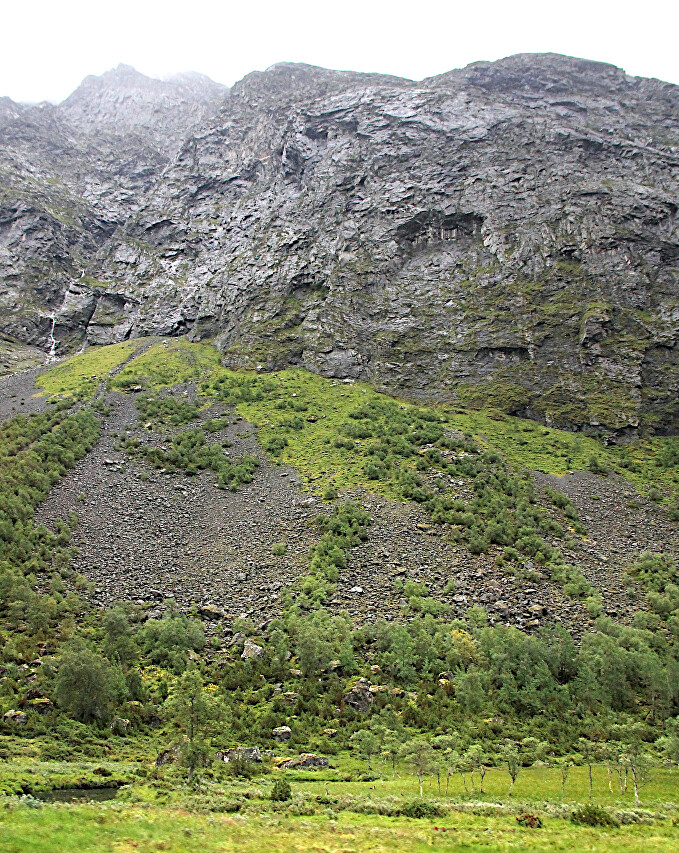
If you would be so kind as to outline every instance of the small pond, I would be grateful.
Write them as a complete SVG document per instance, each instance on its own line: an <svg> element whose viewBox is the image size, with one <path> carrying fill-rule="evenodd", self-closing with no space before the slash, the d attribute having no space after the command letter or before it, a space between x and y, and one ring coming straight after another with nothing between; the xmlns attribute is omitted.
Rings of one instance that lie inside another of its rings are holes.
<svg viewBox="0 0 679 853"><path fill-rule="evenodd" d="M116 787L101 787L97 788L76 788L58 789L36 793L35 798L46 802L77 802L100 801L111 800L115 798L118 790Z"/></svg>

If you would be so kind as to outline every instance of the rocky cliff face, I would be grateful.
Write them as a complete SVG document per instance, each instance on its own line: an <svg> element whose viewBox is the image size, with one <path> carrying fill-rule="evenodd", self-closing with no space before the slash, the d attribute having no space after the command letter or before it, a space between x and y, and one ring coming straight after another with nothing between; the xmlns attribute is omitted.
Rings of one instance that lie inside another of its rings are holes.
<svg viewBox="0 0 679 853"><path fill-rule="evenodd" d="M62 104L17 105L5 97L0 104L0 332L22 342L53 348L60 338L66 347L83 339L91 313L93 287L105 291L89 274L89 265L105 241L136 212L192 128L217 109L228 90L201 75L183 75L166 82L149 79L125 65L98 78L90 77Z"/></svg>
<svg viewBox="0 0 679 853"><path fill-rule="evenodd" d="M623 432L641 424L663 431L677 429L679 305L679 86L627 76L616 67L551 55L525 55L469 67L420 82L283 64L245 78L228 93L201 77L159 84L125 68L87 81L63 105L26 108L0 103L0 273L4 280L0 321L5 332L23 341L60 349L154 333L216 337L228 363L274 367L297 363L328 375L364 378L383 388L477 405L485 404L559 424Z"/></svg>

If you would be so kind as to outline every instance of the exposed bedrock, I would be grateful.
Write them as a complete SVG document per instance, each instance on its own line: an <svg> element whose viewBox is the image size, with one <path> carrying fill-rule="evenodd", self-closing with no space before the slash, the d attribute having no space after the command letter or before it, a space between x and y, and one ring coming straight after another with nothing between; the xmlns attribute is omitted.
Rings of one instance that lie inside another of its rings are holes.
<svg viewBox="0 0 679 853"><path fill-rule="evenodd" d="M660 431L677 430L679 295L679 86L629 76L613 66L552 55L520 55L494 63L480 63L420 82L283 64L247 76L227 92L201 77L169 93L129 68L91 79L62 105L5 109L0 114L0 329L19 340L49 348L52 316L57 351L155 333L217 339L227 364L276 367L295 363L327 375L358 378L411 395L496 407L564 426L624 433L642 426ZM80 121L72 99L89 118Z"/></svg>

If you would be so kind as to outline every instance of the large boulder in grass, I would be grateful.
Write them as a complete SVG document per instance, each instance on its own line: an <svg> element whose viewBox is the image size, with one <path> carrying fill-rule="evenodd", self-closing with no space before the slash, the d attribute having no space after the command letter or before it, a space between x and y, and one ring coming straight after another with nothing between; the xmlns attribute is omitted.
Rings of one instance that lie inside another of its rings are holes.
<svg viewBox="0 0 679 853"><path fill-rule="evenodd" d="M292 732L291 728L287 726L280 726L273 729L272 732L273 735L276 740L282 742L287 741L291 738Z"/></svg>
<svg viewBox="0 0 679 853"><path fill-rule="evenodd" d="M6 712L3 716L3 722L13 725L25 725L27 720L27 714L18 710L13 709Z"/></svg>
<svg viewBox="0 0 679 853"><path fill-rule="evenodd" d="M217 753L216 759L228 763L235 760L240 761L248 761L256 763L262 763L262 756L259 747L238 747L230 749L225 752Z"/></svg>
<svg viewBox="0 0 679 853"><path fill-rule="evenodd" d="M32 710L41 715L49 714L54 708L52 702L46 697L38 697L27 700L24 704L24 710Z"/></svg>
<svg viewBox="0 0 679 853"><path fill-rule="evenodd" d="M314 754L304 753L296 757L286 761L280 766L286 769L305 769L326 768L330 765L327 757Z"/></svg>

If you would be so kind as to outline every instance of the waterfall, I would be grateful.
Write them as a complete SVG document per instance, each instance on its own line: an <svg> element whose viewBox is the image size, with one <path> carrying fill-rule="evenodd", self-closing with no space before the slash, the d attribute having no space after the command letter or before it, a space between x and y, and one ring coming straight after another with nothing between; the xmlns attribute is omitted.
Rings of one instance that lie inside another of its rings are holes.
<svg viewBox="0 0 679 853"><path fill-rule="evenodd" d="M48 353L47 361L48 363L56 359L56 352L57 342L54 335L56 320L56 311L54 311L51 316L51 329L47 341L50 346Z"/></svg>
<svg viewBox="0 0 679 853"><path fill-rule="evenodd" d="M58 343L55 337L56 317L64 308L66 304L69 291L67 287L63 297L62 303L59 309L55 309L49 316L51 320L51 328L47 340L49 347L47 360L47 364L57 359L56 348L57 350Z"/></svg>

